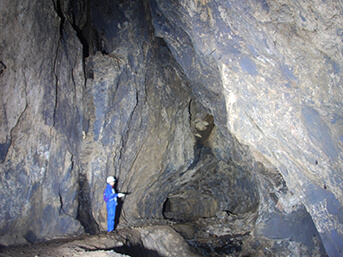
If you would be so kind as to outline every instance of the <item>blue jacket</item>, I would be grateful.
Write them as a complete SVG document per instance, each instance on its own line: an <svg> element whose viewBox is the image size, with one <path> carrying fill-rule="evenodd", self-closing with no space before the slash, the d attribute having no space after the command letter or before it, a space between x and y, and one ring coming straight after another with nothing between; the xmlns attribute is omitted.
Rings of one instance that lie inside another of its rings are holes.
<svg viewBox="0 0 343 257"><path fill-rule="evenodd" d="M110 184L107 184L107 186L105 190L104 191L103 197L105 202L108 204L113 204L113 202L116 206L117 204L117 199L118 195L115 191Z"/></svg>

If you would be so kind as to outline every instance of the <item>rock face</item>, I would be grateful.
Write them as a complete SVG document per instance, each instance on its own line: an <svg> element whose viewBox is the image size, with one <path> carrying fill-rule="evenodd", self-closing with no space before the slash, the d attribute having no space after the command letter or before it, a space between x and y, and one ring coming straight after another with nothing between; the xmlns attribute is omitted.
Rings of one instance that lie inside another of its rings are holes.
<svg viewBox="0 0 343 257"><path fill-rule="evenodd" d="M70 24L66 24L61 29L62 22L58 16L52 2L28 1L23 1L16 3L8 1L2 1L1 6L1 61L6 67L1 74L1 209L1 235L11 235L20 243L24 237L28 242L34 242L43 238L53 237L57 234L80 233L82 229L77 220L79 168L77 154L82 138L83 102L84 80L82 64L82 46ZM63 40L64 35L69 40Z"/></svg>
<svg viewBox="0 0 343 257"><path fill-rule="evenodd" d="M196 234L190 232L195 225L198 231L211 231L219 237L225 231L235 234L250 233L250 238L242 240L244 253L247 244L255 255L265 248L291 254L340 256L343 250L342 169L343 118L341 76L343 48L342 29L342 1L182 1L139 1L81 0L25 1L3 0L0 4L0 84L1 90L0 125L0 241L2 245L37 242L64 235L100 232L106 227L106 211L102 196L107 175L117 176L117 190L129 193L120 205L120 224L131 226L166 223L193 223L180 231L187 240ZM210 228L208 224L194 225L198 219L215 219L217 223ZM144 245L151 246L158 236L157 232ZM234 233L233 223L242 229Z"/></svg>

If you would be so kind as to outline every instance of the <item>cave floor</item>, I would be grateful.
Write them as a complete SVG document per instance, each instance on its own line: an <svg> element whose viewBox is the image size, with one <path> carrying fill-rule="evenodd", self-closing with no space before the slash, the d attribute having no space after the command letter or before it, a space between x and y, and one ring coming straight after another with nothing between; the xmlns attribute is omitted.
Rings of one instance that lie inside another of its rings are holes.
<svg viewBox="0 0 343 257"><path fill-rule="evenodd" d="M142 255L139 253L147 252L147 249L141 249L137 245L129 243L125 240L126 236L122 236L121 233L125 234L130 233L128 229L124 230L120 229L114 233L102 233L95 235L87 235L70 238L56 239L46 242L27 245L0 248L0 257L19 256L17 257L26 256L24 257L30 256L34 257L39 256L63 257L76 256L87 256L92 257L113 256L160 256L155 252L151 252L151 255L147 254ZM232 236L228 235L219 237L212 235L211 236L189 240L189 244L198 249L198 256L223 256L224 251L233 253L234 254L229 256L236 256L235 253L241 252L240 245L236 240L235 248L228 249L228 246L223 247L223 242L231 242L238 236L238 240L247 235L239 235ZM219 252L214 255L210 253L210 248Z"/></svg>
<svg viewBox="0 0 343 257"><path fill-rule="evenodd" d="M17 256L63 256L67 257L72 256L142 256L161 256L158 252L144 248L141 243L141 239L137 233L137 228L132 228L119 226L113 233L107 233L103 232L95 235L83 235L75 237L56 239L45 242L19 246L13 246L0 248L0 257ZM241 228L239 231L222 225L218 219L204 219L200 218L196 222L186 223L172 223L161 225L170 227L184 238L194 251L194 256L229 256L241 256L242 252L247 252L243 248L243 241L251 238L249 228L244 222L247 219L242 219L240 224L236 224ZM182 249L178 249L178 254L182 255ZM148 229L154 226L147 226Z"/></svg>
<svg viewBox="0 0 343 257"><path fill-rule="evenodd" d="M254 215L249 214L240 216L226 216L211 218L199 218L198 220L188 223L186 222L182 223L170 222L158 225L150 225L135 227L127 227L119 225L114 233L108 233L102 232L95 235L82 235L74 237L56 239L45 242L18 246L12 246L0 248L0 257L19 256L50 256L55 257L84 256L96 257L109 256L146 256L150 257L171 256L213 256L217 257L222 256L302 256L302 253L308 253L308 250L302 249L302 245L297 245L289 239L279 240L273 240L254 236L252 222ZM147 240L156 249L147 249L142 242ZM319 251L311 256L323 256ZM175 244L171 241L178 242L184 241L188 243ZM149 235L154 234L159 236L154 238ZM163 234L157 234L164 230ZM190 250L186 249L190 245Z"/></svg>
<svg viewBox="0 0 343 257"><path fill-rule="evenodd" d="M44 256L59 257L63 256L67 257L72 256L87 256L91 257L114 256L126 256L121 254L114 252L114 248L123 246L122 242L114 238L114 234L101 233L96 235L85 235L76 237L56 239L49 241L41 243L37 243L28 245L16 246L5 247L0 249L0 257L19 256Z"/></svg>

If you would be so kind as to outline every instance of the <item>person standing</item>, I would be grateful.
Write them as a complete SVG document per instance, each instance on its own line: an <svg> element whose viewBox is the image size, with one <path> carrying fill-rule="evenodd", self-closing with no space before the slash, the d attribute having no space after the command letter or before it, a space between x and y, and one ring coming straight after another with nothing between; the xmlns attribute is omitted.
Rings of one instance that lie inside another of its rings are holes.
<svg viewBox="0 0 343 257"><path fill-rule="evenodd" d="M126 195L122 193L116 193L114 187L115 183L115 179L113 176L109 176L108 178L107 176L107 186L105 190L104 191L103 197L105 202L106 202L107 212L107 231L111 233L114 229L115 222L115 218L117 202L117 198L120 198Z"/></svg>

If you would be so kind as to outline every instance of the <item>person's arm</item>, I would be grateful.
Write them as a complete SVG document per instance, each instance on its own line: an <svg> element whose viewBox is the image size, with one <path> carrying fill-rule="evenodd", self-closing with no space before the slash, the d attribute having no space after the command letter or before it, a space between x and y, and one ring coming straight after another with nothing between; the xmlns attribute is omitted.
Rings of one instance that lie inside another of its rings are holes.
<svg viewBox="0 0 343 257"><path fill-rule="evenodd" d="M126 195L123 193L114 193L116 194L112 194L111 197L116 198L118 197L121 198Z"/></svg>
<svg viewBox="0 0 343 257"><path fill-rule="evenodd" d="M115 199L117 197L121 198L125 196L125 194L123 193L118 193L114 194Z"/></svg>
<svg viewBox="0 0 343 257"><path fill-rule="evenodd" d="M108 190L108 189L107 187L104 191L103 198L106 203L113 197L112 192L113 191Z"/></svg>

